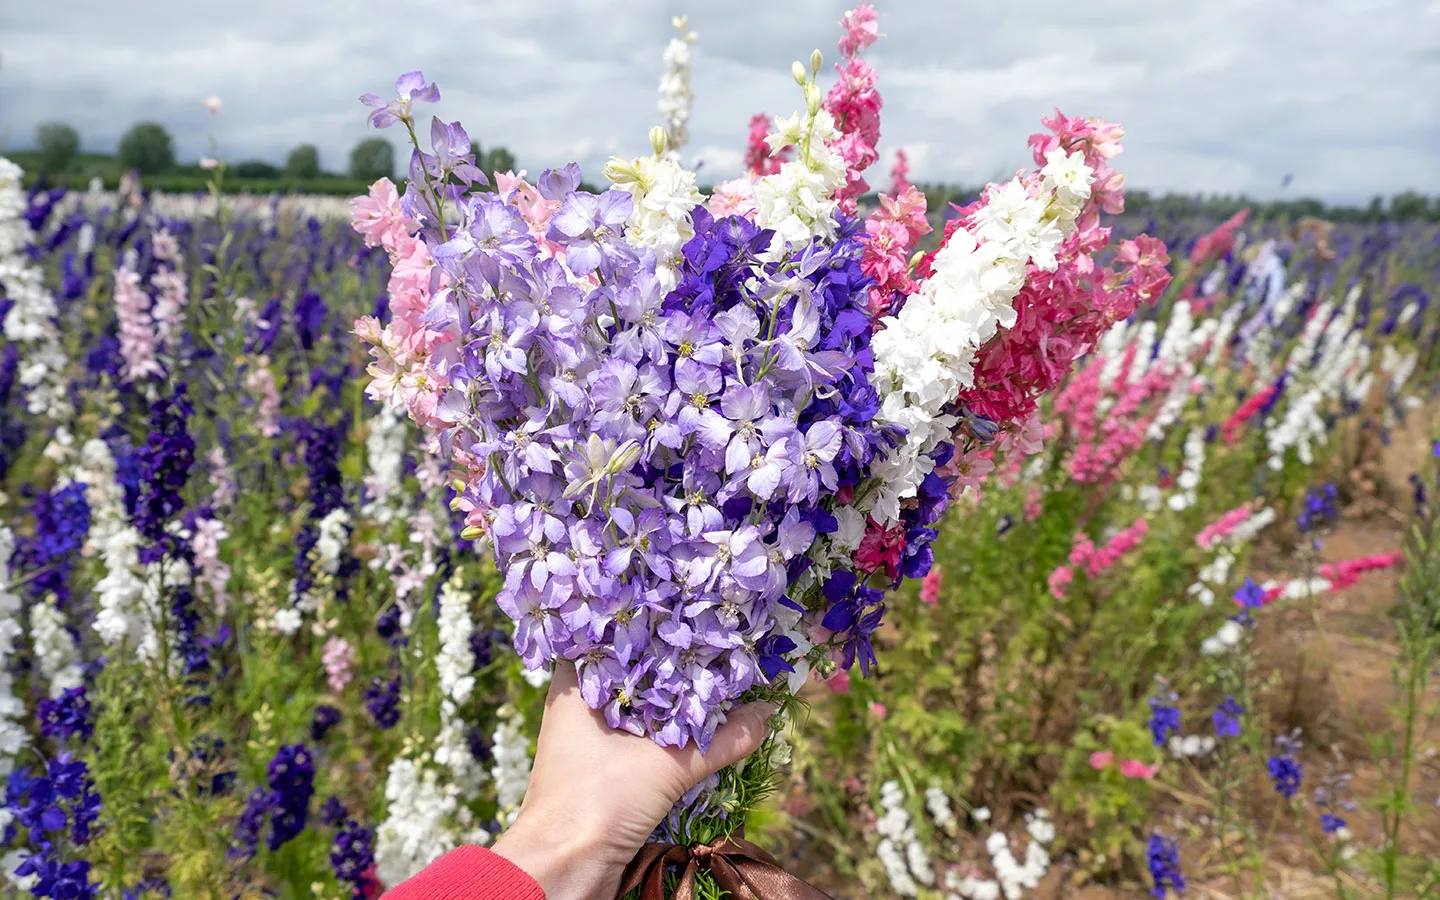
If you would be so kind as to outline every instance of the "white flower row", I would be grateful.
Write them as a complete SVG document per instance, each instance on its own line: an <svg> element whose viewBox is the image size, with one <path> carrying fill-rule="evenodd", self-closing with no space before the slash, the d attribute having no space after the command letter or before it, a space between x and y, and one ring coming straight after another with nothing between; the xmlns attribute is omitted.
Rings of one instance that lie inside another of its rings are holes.
<svg viewBox="0 0 1440 900"><path fill-rule="evenodd" d="M53 296L44 286L41 269L29 259L27 250L35 237L24 215L28 202L22 186L23 171L10 160L0 157L0 290L13 304L4 319L2 330L6 341L15 343L22 349L17 381L26 391L27 410L33 414L44 414L55 421L64 421L73 413L62 376L66 361L60 342L56 316L58 311Z"/></svg>

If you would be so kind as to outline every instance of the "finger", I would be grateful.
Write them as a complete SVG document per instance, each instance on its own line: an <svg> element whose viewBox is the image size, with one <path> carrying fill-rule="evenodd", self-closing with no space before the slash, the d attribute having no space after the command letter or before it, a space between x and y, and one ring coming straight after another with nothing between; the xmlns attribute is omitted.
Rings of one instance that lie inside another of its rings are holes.
<svg viewBox="0 0 1440 900"><path fill-rule="evenodd" d="M759 702L748 704L730 712L725 723L717 731L707 752L703 755L696 751L692 753L687 766L695 783L723 768L746 758L755 752L769 734L768 721L778 708L776 704Z"/></svg>

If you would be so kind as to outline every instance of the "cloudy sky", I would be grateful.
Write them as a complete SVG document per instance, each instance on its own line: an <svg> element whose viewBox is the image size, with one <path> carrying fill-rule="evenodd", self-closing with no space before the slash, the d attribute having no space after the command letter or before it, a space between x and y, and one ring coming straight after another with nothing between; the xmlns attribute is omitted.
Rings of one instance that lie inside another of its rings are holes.
<svg viewBox="0 0 1440 900"><path fill-rule="evenodd" d="M658 122L655 90L672 15L687 13L700 37L694 60L695 105L688 158L705 160L706 182L737 173L748 119L755 112L789 114L800 102L788 65L818 46L833 63L842 0L250 0L217 4L154 0L0 0L0 149L30 147L36 124L57 118L77 126L87 149L110 152L130 123L149 118L168 125L185 160L202 156L213 133L227 158L282 161L288 148L304 141L318 145L326 168L342 170L351 147L366 134L360 92L387 93L397 73L419 67L442 87L441 115L461 121L482 144L504 143L530 171L576 158L593 176L608 155L646 152L646 128ZM1440 194L1440 0L881 0L881 41L868 52L885 101L881 164L904 145L916 180L977 184L1026 165L1025 138L1052 107L1122 122L1128 134L1120 167L1134 187L1275 197L1287 172L1295 177L1286 192L1353 202L1410 188ZM224 98L224 113L213 121L200 102L211 94Z"/></svg>

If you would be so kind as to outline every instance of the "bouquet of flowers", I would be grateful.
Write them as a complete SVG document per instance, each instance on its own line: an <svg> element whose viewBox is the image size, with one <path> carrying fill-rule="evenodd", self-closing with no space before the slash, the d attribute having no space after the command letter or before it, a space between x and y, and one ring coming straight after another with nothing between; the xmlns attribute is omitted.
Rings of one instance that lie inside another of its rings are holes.
<svg viewBox="0 0 1440 900"><path fill-rule="evenodd" d="M395 100L364 96L377 127L402 124L415 144L404 196L386 179L355 203L356 228L393 258L388 322L366 316L355 329L373 352L371 395L406 408L454 470L466 537L486 537L505 580L497 602L515 624L514 647L531 670L573 660L584 699L614 726L671 746L707 745L729 709L747 700L788 698L814 671L871 664L887 591L930 570L935 524L953 498L977 487L998 461L1038 451L1042 431L1035 404L1105 332L1166 285L1164 246L1147 238L1120 243L1110 268L1094 258L1110 241L1098 215L1121 207L1122 179L1108 168L1122 131L1104 122L1056 117L1030 141L1038 169L993 186L950 221L936 251L914 253L927 224L924 195L903 181L862 217L863 170L877 159L880 99L861 51L877 38L875 10L864 5L845 16L838 82L822 95L820 52L793 67L805 108L759 129L750 172L705 194L673 145L674 128L652 130L652 155L609 162L603 192L584 190L578 165L545 171L532 184L521 174L479 172L462 125L432 119L428 152L416 142L416 105L440 98L419 72L400 76ZM778 736L754 759L692 790L656 836L689 845L728 834L742 824L750 786L768 776L785 753Z"/></svg>

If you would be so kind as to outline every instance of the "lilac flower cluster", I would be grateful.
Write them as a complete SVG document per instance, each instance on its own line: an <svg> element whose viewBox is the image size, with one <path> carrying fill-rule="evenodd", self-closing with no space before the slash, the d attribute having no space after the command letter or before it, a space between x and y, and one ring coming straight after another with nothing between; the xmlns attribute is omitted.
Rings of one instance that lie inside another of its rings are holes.
<svg viewBox="0 0 1440 900"><path fill-rule="evenodd" d="M532 233L510 197L481 192L455 198L460 221L445 235L425 234L449 287L438 292L426 318L459 334L446 374L449 386L437 409L445 443L487 466L457 502L489 530L506 581L498 603L517 624L515 646L531 669L565 658L577 663L583 697L615 726L678 747L693 739L704 749L729 706L744 693L793 668L809 647L800 625L805 599L786 595L800 574L826 557L811 548L842 526L830 510L836 494L853 494L878 451L898 438L872 424L880 402L869 382L871 329L853 222L844 222L833 242L814 241L771 259L772 234L743 219L690 210L695 235L683 246L675 290L663 291L652 251L628 244L620 232L635 203L628 191L583 192L574 165L539 178L539 194L557 207L542 238ZM848 571L822 572L825 623L851 659L870 659L868 637L880 621L880 593ZM929 527L939 499L917 513L915 527Z"/></svg>

